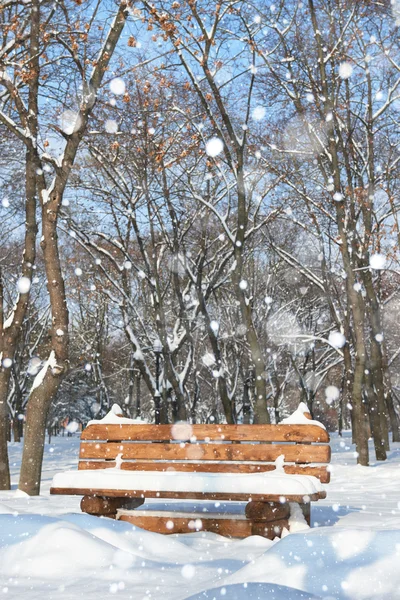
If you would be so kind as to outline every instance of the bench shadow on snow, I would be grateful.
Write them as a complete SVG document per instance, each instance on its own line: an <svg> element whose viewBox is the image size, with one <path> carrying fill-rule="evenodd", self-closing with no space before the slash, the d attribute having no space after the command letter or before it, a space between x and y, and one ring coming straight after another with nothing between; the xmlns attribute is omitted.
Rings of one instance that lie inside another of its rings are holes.
<svg viewBox="0 0 400 600"><path fill-rule="evenodd" d="M317 506L313 505L311 512L311 524L312 528L325 527L333 526L343 517L349 514L357 512L357 513L362 511L359 507L349 506L335 506L335 510L332 506Z"/></svg>

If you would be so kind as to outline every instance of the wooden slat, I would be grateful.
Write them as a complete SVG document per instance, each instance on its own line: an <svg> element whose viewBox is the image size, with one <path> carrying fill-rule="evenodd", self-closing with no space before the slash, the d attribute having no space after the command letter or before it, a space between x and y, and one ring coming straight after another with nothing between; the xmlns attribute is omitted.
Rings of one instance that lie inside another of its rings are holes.
<svg viewBox="0 0 400 600"><path fill-rule="evenodd" d="M167 515L155 514L148 511L119 511L117 514L117 519L129 522L138 527L150 531L163 534L186 533L192 533L197 530L206 531L216 533L225 537L245 538L252 534L252 522L239 515L228 517L205 517L203 513L188 515L174 513ZM201 527L195 528L196 520L198 525L201 520Z"/></svg>
<svg viewBox="0 0 400 600"><path fill-rule="evenodd" d="M94 496L84 495L80 504L81 511L89 514L100 515L107 515L105 516L116 514L118 509L124 508L130 510L136 508L144 503L144 499L140 498L135 499L117 498L105 498L98 496Z"/></svg>
<svg viewBox="0 0 400 600"><path fill-rule="evenodd" d="M271 441L282 442L329 442L329 435L323 428L314 425L291 424L287 425L186 425L180 428L173 425L161 425L95 424L87 427L81 434L81 440L138 441L168 441L174 439L185 441L194 436L199 440L222 441L220 440L267 442Z"/></svg>
<svg viewBox="0 0 400 600"><path fill-rule="evenodd" d="M121 443L111 442L105 443L81 442L80 449L80 458L89 459L101 459L114 458L122 452L122 459L146 459L187 460L258 461L272 462L283 454L286 462L305 463L327 463L330 459L330 447L326 445L308 445L298 444L294 445L264 444L205 444L135 443Z"/></svg>
<svg viewBox="0 0 400 600"><path fill-rule="evenodd" d="M166 472L170 471L187 472L245 473L254 473L269 472L275 470L275 464L258 463L260 464L244 463L214 463L170 462L138 461L136 462L124 462L121 466L122 470L135 471L145 471ZM323 483L329 483L330 479L330 473L325 466L284 465L284 469L287 474L291 474L315 476ZM116 465L115 461L92 461L81 460L78 464L78 470L93 470L110 468L114 468Z"/></svg>
<svg viewBox="0 0 400 600"><path fill-rule="evenodd" d="M265 494L227 493L191 492L161 492L142 490L126 490L82 488L53 488L50 489L50 493L54 495L85 495L107 497L113 498L117 497L122 498L160 498L173 499L206 500L241 501L245 502L252 501L281 502L285 501L303 503L306 501L316 501L326 497L326 493L322 492L306 495L289 495Z"/></svg>

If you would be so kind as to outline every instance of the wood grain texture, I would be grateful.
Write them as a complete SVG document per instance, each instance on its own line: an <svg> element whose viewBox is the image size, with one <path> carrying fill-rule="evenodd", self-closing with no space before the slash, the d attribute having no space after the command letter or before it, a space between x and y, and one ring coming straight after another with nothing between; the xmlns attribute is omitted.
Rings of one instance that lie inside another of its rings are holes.
<svg viewBox="0 0 400 600"><path fill-rule="evenodd" d="M170 471L187 472L191 472L240 473L256 473L269 472L275 470L275 464L259 463L260 464L247 463L238 463L226 462L214 463L206 462L202 463L184 462L172 462L138 461L136 462L124 462L121 466L121 470L136 471L145 471L166 472ZM323 483L329 483L330 479L330 473L326 466L290 465L284 465L285 473L289 474L308 475L317 477ZM81 460L78 464L78 470L93 470L110 468L114 468L116 464L115 461L107 461Z"/></svg>
<svg viewBox="0 0 400 600"><path fill-rule="evenodd" d="M117 520L126 521L140 528L150 531L163 534L186 533L192 533L196 531L204 531L216 533L225 537L238 538L245 538L252 534L252 524L249 520L237 517L230 518L214 516L209 516L205 517L204 514L192 515L170 515L138 513L134 511L117 512Z"/></svg>
<svg viewBox="0 0 400 600"><path fill-rule="evenodd" d="M264 522L260 521L252 523L252 535L258 535L272 540L276 538L276 537L280 537L284 528L289 529L289 525L288 520L284 519L271 522Z"/></svg>
<svg viewBox="0 0 400 600"><path fill-rule="evenodd" d="M230 493L186 492L160 492L141 490L120 490L84 488L59 488L51 487L50 493L56 495L82 495L99 496L109 498L158 498L173 499L206 500L241 501L246 502L251 501L282 502L290 502L305 503L322 499L326 497L326 492L320 492L309 495L292 495L262 494Z"/></svg>
<svg viewBox="0 0 400 600"><path fill-rule="evenodd" d="M270 462L274 461L283 453L286 462L305 463L326 463L330 461L331 450L329 445L277 444L240 444L236 443L226 444L199 444L183 443L179 444L161 443L121 443L111 442L105 443L81 442L80 449L80 458L87 459L115 459L117 455L121 453L123 459L137 459L190 460L196 461L203 460L238 461L265 461Z"/></svg>
<svg viewBox="0 0 400 600"><path fill-rule="evenodd" d="M282 504L280 503L260 502L252 501L247 504L245 508L245 514L247 518L253 521L275 521L281 519L288 519L290 515L290 510L289 503Z"/></svg>
<svg viewBox="0 0 400 600"><path fill-rule="evenodd" d="M131 509L136 508L144 503L144 499L140 498L129 499L123 498L108 498L97 496L84 495L80 504L81 511L89 514L98 515L108 515L116 514L118 509L122 508Z"/></svg>
<svg viewBox="0 0 400 600"><path fill-rule="evenodd" d="M186 441L193 436L198 440L222 441L275 442L329 442L329 435L327 431L316 425L295 424L283 425L206 425L202 424L196 425L184 425L180 428L173 425L94 424L88 426L81 434L81 440L138 441L167 441L174 440Z"/></svg>

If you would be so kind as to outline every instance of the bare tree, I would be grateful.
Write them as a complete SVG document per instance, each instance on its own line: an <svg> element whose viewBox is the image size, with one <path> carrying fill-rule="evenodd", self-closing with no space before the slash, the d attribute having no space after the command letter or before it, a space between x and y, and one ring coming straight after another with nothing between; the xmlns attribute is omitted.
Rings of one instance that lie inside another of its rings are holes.
<svg viewBox="0 0 400 600"><path fill-rule="evenodd" d="M91 32L96 29L96 19L89 16L85 33L70 32L69 17L73 18L75 7L44 7L38 0L34 0L30 6L23 7L19 19L21 31L25 31L28 20L30 24L29 35L29 51L25 69L20 73L13 69L15 54L20 48L6 48L2 70L2 84L10 95L10 113L0 111L0 119L15 137L23 142L27 149L27 168L29 172L27 196L27 207L31 202L33 215L36 192L40 198L42 235L41 245L45 267L52 315L51 350L45 365L37 377L32 388L28 406L20 480L20 488L30 494L38 494L40 486L40 478L46 421L50 404L68 368L68 311L58 243L57 222L65 190L101 84L129 14L129 5L123 1L117 9L97 58L93 61L84 59ZM39 79L44 76L48 66L47 54L52 56L51 65L61 59L60 50L71 57L70 64L74 76L81 79L82 93L77 111L63 116L69 123L55 128L64 140L64 150L58 158L53 157L45 151L49 141L42 142L44 131L40 130ZM50 166L53 173L48 179L45 175L45 166ZM24 99L26 85L28 89L29 102L26 107ZM53 24L59 18L59 31ZM8 73L9 68L13 70L13 79ZM35 228L31 226L31 237L35 232ZM29 256L27 264L34 265ZM93 64L90 74L87 66Z"/></svg>

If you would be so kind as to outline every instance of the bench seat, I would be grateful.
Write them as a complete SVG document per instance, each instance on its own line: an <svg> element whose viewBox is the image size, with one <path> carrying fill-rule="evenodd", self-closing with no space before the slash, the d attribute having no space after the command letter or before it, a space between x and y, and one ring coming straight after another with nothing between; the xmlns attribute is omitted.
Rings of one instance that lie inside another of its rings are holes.
<svg viewBox="0 0 400 600"><path fill-rule="evenodd" d="M196 498L200 495L207 499L216 495L228 496L233 500L247 500L250 496L261 497L268 499L283 497L298 501L307 496L313 499L319 499L324 492L323 486L317 477L305 475L288 475L284 473L273 471L262 473L249 474L243 473L203 473L199 472L183 473L176 471L155 472L147 471L128 471L115 469L95 470L68 471L55 475L52 486L52 493L57 494L58 488L63 494L65 489L71 490L71 494L80 494L90 492L94 494L103 492L107 489L107 495L112 491L127 497L154 497L153 494L165 497L165 493L183 493L185 498Z"/></svg>

